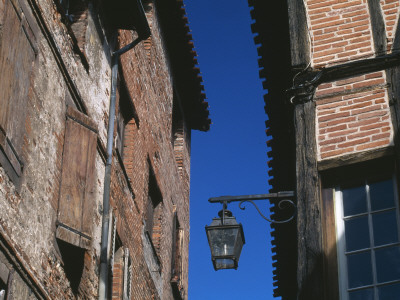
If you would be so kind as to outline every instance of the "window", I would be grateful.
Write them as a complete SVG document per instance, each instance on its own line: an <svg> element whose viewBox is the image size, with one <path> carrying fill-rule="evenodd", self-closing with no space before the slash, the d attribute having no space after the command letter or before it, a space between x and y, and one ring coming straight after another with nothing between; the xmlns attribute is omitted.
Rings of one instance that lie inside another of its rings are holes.
<svg viewBox="0 0 400 300"><path fill-rule="evenodd" d="M177 95L175 91L174 92L173 106L172 113L172 120L171 137L171 141L174 151L175 158L178 168L179 173L182 177L183 172L184 156L185 136L184 123L182 109Z"/></svg>
<svg viewBox="0 0 400 300"><path fill-rule="evenodd" d="M171 283L174 295L174 299L184 299L184 289L182 283L183 282L182 277L182 260L183 238L183 230L180 226L177 214L176 207L174 206L173 226L172 239L172 248L171 271Z"/></svg>
<svg viewBox="0 0 400 300"><path fill-rule="evenodd" d="M116 148L121 159L125 163L127 162L125 158L125 153L124 149L127 148L132 147L133 143L127 143L128 141L132 142L134 133L136 132L139 124L137 115L131 98L125 82L123 77L119 84L119 88L118 92L119 98L119 105L117 125L117 131ZM128 159L129 162L132 159Z"/></svg>
<svg viewBox="0 0 400 300"><path fill-rule="evenodd" d="M145 215L145 231L149 237L157 257L159 257L159 253L161 245L162 221L162 212L163 205L162 200L162 196L157 184L154 173L150 167L149 182L149 189Z"/></svg>
<svg viewBox="0 0 400 300"><path fill-rule="evenodd" d="M110 293L111 291L111 299L122 299L126 300L131 299L131 295L132 267L131 259L129 253L129 249L123 246L118 234L114 234L113 239L113 244L111 264L111 268L112 272L111 276L112 280L111 288Z"/></svg>
<svg viewBox="0 0 400 300"><path fill-rule="evenodd" d="M337 247L339 271L339 281L340 299L345 300L379 300L394 299L392 295L400 295L400 251L399 208L395 178L390 176L374 178L364 180L352 185L342 185L335 190L335 208Z"/></svg>
<svg viewBox="0 0 400 300"><path fill-rule="evenodd" d="M88 0L59 0L59 5L60 3L62 13L65 17L63 18L64 22L69 30L70 35L73 43L73 47L75 51L80 57L86 69L88 69L88 62L84 53L85 53L86 34L88 23Z"/></svg>
<svg viewBox="0 0 400 300"><path fill-rule="evenodd" d="M75 296L76 294L77 296L83 272L84 266L84 262L85 250L63 241L57 238L57 244L62 258L62 262L65 275L68 280L69 280L71 289Z"/></svg>
<svg viewBox="0 0 400 300"><path fill-rule="evenodd" d="M62 170L60 192L58 207L58 215L56 237L59 239L78 247L88 249L91 241L91 232L95 183L96 174L95 169L95 161L97 142L97 133L95 124L90 118L69 106L67 114L63 153Z"/></svg>

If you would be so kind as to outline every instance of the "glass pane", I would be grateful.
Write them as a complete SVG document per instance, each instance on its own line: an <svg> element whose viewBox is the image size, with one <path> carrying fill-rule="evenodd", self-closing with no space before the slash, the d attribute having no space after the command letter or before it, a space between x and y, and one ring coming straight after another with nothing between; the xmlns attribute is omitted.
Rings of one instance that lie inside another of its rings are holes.
<svg viewBox="0 0 400 300"><path fill-rule="evenodd" d="M371 258L370 251L366 251L368 252L364 252L356 254L347 255L348 277L348 284L349 288L354 288L372 284L372 273Z"/></svg>
<svg viewBox="0 0 400 300"><path fill-rule="evenodd" d="M370 184L370 189L371 207L372 211L392 207L394 206L394 199L393 182L390 178L389 180L381 181L373 183Z"/></svg>
<svg viewBox="0 0 400 300"><path fill-rule="evenodd" d="M349 292L349 300L374 300L374 292L373 288L368 288L370 289L365 289L352 292Z"/></svg>
<svg viewBox="0 0 400 300"><path fill-rule="evenodd" d="M396 217L396 212L395 210L389 211L373 214L372 216L374 239L375 246L385 245L386 244L398 242L398 233Z"/></svg>
<svg viewBox="0 0 400 300"><path fill-rule="evenodd" d="M218 269L230 269L235 268L235 261L232 259L216 259L215 262L215 268Z"/></svg>
<svg viewBox="0 0 400 300"><path fill-rule="evenodd" d="M396 284L382 286L378 288L379 298L379 299L386 300L398 300L400 296L400 284L398 283Z"/></svg>
<svg viewBox="0 0 400 300"><path fill-rule="evenodd" d="M358 214L363 213L367 211L366 196L365 186L360 186L358 187L350 188L342 190L343 198L343 204L344 216L346 216Z"/></svg>
<svg viewBox="0 0 400 300"><path fill-rule="evenodd" d="M356 217L345 221L345 229L346 247L346 251L350 251L368 248L370 248L369 228L368 225L368 216L364 216L360 217Z"/></svg>
<svg viewBox="0 0 400 300"><path fill-rule="evenodd" d="M377 279L379 283L400 279L400 246L392 246L394 247L389 247L381 249L376 250L375 254L376 258Z"/></svg>
<svg viewBox="0 0 400 300"><path fill-rule="evenodd" d="M213 256L223 256L227 255L232 256L234 255L234 245L236 237L238 230L237 228L224 229L218 228L212 228L208 227L207 234L211 250Z"/></svg>

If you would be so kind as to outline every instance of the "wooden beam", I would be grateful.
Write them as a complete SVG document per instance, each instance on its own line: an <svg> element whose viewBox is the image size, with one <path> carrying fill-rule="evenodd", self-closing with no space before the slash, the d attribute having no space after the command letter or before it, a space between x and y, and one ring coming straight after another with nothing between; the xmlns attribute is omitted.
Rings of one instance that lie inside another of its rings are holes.
<svg viewBox="0 0 400 300"><path fill-rule="evenodd" d="M287 95L292 98L292 103L305 103L303 102L311 101L312 97L304 97L304 95L311 95L320 84L333 81L365 74L382 70L384 70L400 66L400 52L390 54L381 56L352 62L325 68L319 71L310 71L298 76L294 86L286 91Z"/></svg>
<svg viewBox="0 0 400 300"><path fill-rule="evenodd" d="M380 0L368 0L369 11L371 18L371 23L373 38L374 42L375 52L377 56L386 54L387 43L386 40L386 33L384 20L381 7Z"/></svg>
<svg viewBox="0 0 400 300"><path fill-rule="evenodd" d="M296 70L296 69L301 70L305 68L310 62L310 40L308 30L308 23L306 13L306 11L303 0L287 0L288 10L289 28L289 32L290 38L292 67Z"/></svg>
<svg viewBox="0 0 400 300"><path fill-rule="evenodd" d="M317 166L317 149L315 137L315 102L306 102L308 103L296 105L295 110L294 122L296 141L296 160L297 194L297 214L298 248L297 278L298 290L298 300L320 299L324 299L323 253L322 238L321 205L319 187L319 176Z"/></svg>

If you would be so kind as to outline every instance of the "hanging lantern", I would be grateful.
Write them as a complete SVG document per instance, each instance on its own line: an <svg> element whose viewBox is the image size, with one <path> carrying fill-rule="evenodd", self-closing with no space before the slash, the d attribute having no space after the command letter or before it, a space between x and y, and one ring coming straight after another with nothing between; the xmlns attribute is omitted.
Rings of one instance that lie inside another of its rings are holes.
<svg viewBox="0 0 400 300"><path fill-rule="evenodd" d="M218 214L220 218L214 218L211 224L205 227L208 240L211 251L211 256L214 267L215 270L226 269L237 269L238 263L242 248L245 243L244 235L242 225L237 223L235 218L229 210L223 209Z"/></svg>

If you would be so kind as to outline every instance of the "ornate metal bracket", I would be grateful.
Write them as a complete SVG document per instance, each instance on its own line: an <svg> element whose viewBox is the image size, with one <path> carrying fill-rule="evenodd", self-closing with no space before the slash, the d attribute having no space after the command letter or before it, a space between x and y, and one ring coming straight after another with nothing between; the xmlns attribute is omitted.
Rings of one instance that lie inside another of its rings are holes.
<svg viewBox="0 0 400 300"><path fill-rule="evenodd" d="M294 198L294 191L286 191L282 192L267 194L246 195L238 196L225 196L210 198L208 201L211 203L219 203L223 204L223 210L224 212L227 208L228 203L233 202L239 202L238 206L241 210L245 210L244 203L249 202L254 205L254 206L262 218L269 222L273 223L278 224L286 223L290 221L295 217L296 211L295 209L296 207L295 203L288 198ZM283 220L272 220L268 218L261 212L259 208L254 201L263 200L267 200L270 199L281 199L278 204L279 209L286 209L286 204L293 207L294 211L290 218ZM222 214L225 215L225 213Z"/></svg>
<svg viewBox="0 0 400 300"><path fill-rule="evenodd" d="M312 100L316 89L320 84L346 78L391 68L400 65L400 51L397 51L390 54L350 62L323 68L320 70L316 70L308 69L296 78L295 77L293 86L286 91L286 95L290 98L290 102L295 105L298 104L303 104Z"/></svg>

